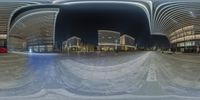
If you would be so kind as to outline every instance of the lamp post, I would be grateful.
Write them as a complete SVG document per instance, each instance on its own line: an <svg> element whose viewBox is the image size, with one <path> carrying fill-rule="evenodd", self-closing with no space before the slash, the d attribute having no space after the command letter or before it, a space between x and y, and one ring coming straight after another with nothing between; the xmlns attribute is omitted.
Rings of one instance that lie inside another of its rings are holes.
<svg viewBox="0 0 200 100"><path fill-rule="evenodd" d="M199 43L197 46L197 53L199 53Z"/></svg>
<svg viewBox="0 0 200 100"><path fill-rule="evenodd" d="M64 42L62 42L62 47L61 45L62 49L61 47L62 52L61 50L62 53L64 50Z"/></svg>
<svg viewBox="0 0 200 100"><path fill-rule="evenodd" d="M117 51L117 42L118 42L116 38L115 43L115 51Z"/></svg>
<svg viewBox="0 0 200 100"><path fill-rule="evenodd" d="M71 43L69 43L68 52L68 56L69 54L69 52L71 48Z"/></svg>

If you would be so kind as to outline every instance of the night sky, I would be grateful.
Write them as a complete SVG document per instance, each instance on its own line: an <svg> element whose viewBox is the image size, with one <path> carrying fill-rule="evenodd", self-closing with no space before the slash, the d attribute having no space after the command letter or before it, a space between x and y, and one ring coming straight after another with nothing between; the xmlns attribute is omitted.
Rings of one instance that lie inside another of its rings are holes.
<svg viewBox="0 0 200 100"><path fill-rule="evenodd" d="M97 44L97 30L111 30L116 31L130 35L136 38L137 44L141 46L148 46L150 34L150 31L148 21L146 15L142 9L138 7L126 4L105 4L101 3L103 4L84 4L66 5L60 6L60 12L57 19L56 28L56 39L57 43L61 44L62 41L66 40L70 37L72 36L76 36L80 37L83 41L84 43Z"/></svg>
<svg viewBox="0 0 200 100"><path fill-rule="evenodd" d="M154 46L158 47L162 49L170 48L170 43L167 37L162 35L151 35L150 39L151 41L151 47L155 47Z"/></svg>

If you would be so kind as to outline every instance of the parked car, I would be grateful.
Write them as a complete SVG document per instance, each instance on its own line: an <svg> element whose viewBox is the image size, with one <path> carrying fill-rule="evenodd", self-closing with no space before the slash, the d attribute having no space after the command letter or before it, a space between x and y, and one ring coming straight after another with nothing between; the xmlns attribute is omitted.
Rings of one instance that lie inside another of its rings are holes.
<svg viewBox="0 0 200 100"><path fill-rule="evenodd" d="M164 53L169 54L173 54L173 52L171 51L164 51Z"/></svg>
<svg viewBox="0 0 200 100"><path fill-rule="evenodd" d="M0 53L7 53L7 48L5 47L0 47Z"/></svg>

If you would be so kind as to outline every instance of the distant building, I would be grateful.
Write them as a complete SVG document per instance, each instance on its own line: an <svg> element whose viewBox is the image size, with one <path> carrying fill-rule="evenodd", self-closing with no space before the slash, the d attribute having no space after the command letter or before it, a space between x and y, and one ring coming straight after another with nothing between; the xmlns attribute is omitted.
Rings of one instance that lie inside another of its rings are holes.
<svg viewBox="0 0 200 100"><path fill-rule="evenodd" d="M83 42L80 46L80 52L94 52L95 51L95 47L97 46L90 44L83 44Z"/></svg>
<svg viewBox="0 0 200 100"><path fill-rule="evenodd" d="M69 38L65 41L64 41L62 45L63 49L64 50L77 51L79 51L81 43L81 39L78 37L74 36Z"/></svg>
<svg viewBox="0 0 200 100"><path fill-rule="evenodd" d="M135 38L132 37L128 35L125 34L121 36L120 39L121 50L124 51L131 51L136 49L135 42Z"/></svg>
<svg viewBox="0 0 200 100"><path fill-rule="evenodd" d="M111 51L118 50L120 45L120 32L113 31L109 30L98 30L98 50L105 51Z"/></svg>

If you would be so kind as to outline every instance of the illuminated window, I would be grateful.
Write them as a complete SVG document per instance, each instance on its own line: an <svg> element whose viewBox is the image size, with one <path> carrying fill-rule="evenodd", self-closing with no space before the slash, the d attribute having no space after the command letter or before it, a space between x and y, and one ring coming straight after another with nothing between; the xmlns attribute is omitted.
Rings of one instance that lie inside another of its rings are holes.
<svg viewBox="0 0 200 100"><path fill-rule="evenodd" d="M108 37L108 39L112 39L112 37Z"/></svg>
<svg viewBox="0 0 200 100"><path fill-rule="evenodd" d="M200 35L196 35L195 37L196 39L200 39Z"/></svg>
<svg viewBox="0 0 200 100"><path fill-rule="evenodd" d="M1 34L0 37L0 39L6 39L7 37L7 35L5 34Z"/></svg>

